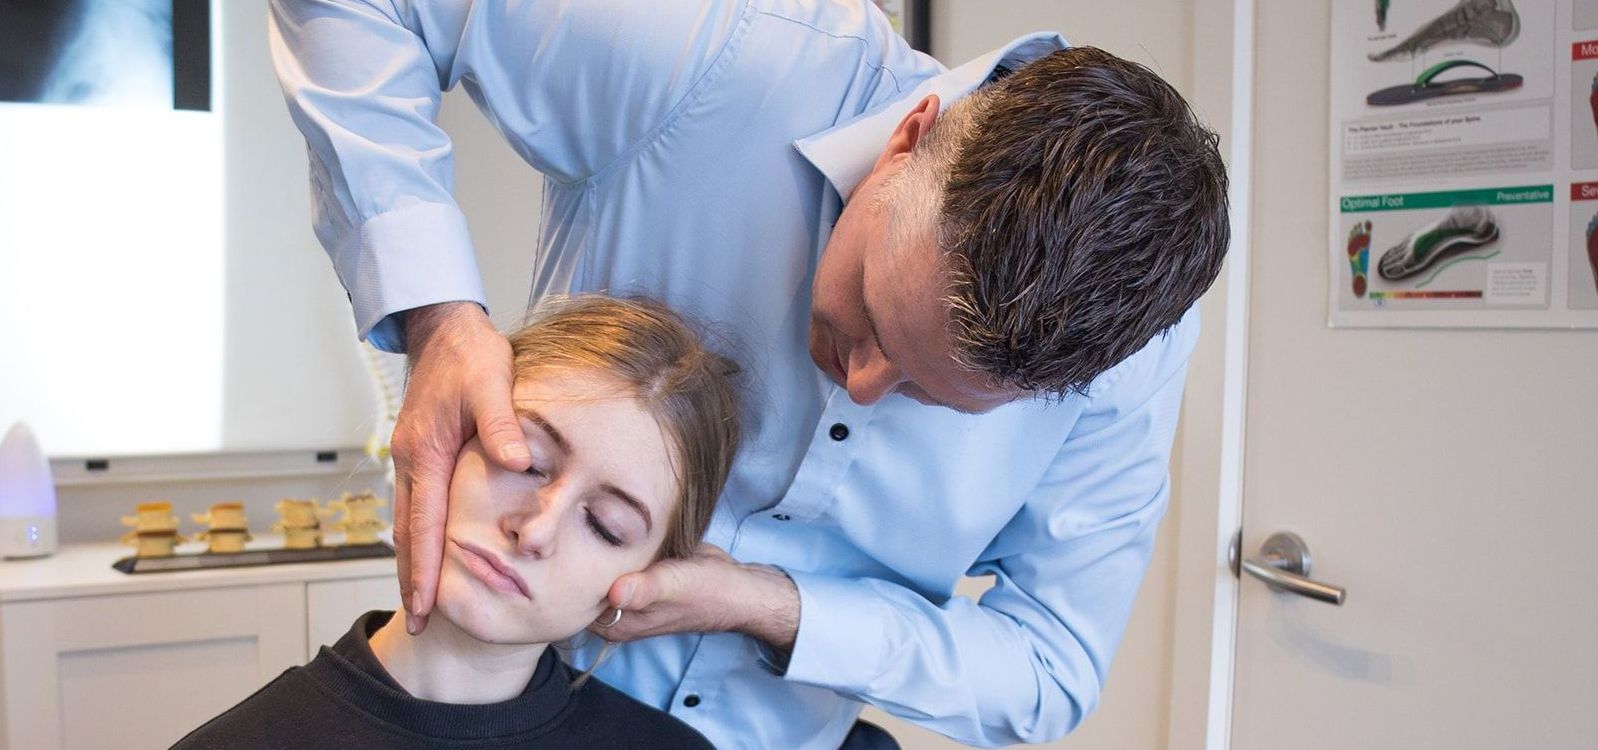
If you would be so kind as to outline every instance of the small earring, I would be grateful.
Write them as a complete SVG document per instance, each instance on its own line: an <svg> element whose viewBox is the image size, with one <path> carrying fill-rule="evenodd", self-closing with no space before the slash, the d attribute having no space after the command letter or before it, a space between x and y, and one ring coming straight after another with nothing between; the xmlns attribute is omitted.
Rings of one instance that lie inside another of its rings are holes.
<svg viewBox="0 0 1598 750"><path fill-rule="evenodd" d="M596 622L597 626L602 629L608 629L619 623L622 617L622 609L618 607L615 611L614 616L607 622Z"/></svg>

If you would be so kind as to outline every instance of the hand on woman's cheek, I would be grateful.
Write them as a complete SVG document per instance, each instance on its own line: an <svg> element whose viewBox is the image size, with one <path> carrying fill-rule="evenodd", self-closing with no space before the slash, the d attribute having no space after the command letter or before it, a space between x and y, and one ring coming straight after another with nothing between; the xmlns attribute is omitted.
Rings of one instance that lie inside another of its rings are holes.
<svg viewBox="0 0 1598 750"><path fill-rule="evenodd" d="M566 638L584 629L603 613L610 585L621 576L647 567L660 545L675 489L664 443L654 422L632 399L577 399L557 392L553 398L529 398L519 382L517 404L538 419L522 419L534 460L533 470L522 474L501 469L487 458L478 439L467 443L459 455L450 491L438 609L456 625L481 640L500 643L545 643ZM544 382L545 392L573 384Z"/></svg>

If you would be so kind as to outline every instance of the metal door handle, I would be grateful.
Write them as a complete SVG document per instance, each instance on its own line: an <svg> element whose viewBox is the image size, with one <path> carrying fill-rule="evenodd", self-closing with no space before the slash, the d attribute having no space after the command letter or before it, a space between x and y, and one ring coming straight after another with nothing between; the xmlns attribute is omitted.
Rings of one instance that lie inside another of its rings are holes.
<svg viewBox="0 0 1598 750"><path fill-rule="evenodd" d="M1310 557L1308 548L1301 538L1291 532L1279 532L1270 536L1264 543L1258 556L1246 558L1241 561L1241 569L1264 582L1274 590L1289 592L1336 605L1342 605L1346 597L1346 589L1307 578L1310 571Z"/></svg>

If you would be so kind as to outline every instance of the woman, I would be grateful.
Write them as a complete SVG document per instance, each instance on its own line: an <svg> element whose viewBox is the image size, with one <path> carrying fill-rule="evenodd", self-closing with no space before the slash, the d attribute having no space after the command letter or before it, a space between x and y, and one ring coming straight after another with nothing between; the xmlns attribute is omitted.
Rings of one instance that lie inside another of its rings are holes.
<svg viewBox="0 0 1598 750"><path fill-rule="evenodd" d="M663 558L689 556L704 533L736 449L739 428L731 362L707 351L680 318L656 303L586 295L547 306L534 322L509 337L517 375L512 398L534 461L531 469L519 474L496 468L475 438L460 453L452 482L436 614L422 633L412 637L392 612L368 612L331 648L326 647L306 666L289 669L253 696L183 738L176 748L618 747L709 748L708 742L690 727L564 665L549 645L626 616L606 603L614 579Z"/></svg>

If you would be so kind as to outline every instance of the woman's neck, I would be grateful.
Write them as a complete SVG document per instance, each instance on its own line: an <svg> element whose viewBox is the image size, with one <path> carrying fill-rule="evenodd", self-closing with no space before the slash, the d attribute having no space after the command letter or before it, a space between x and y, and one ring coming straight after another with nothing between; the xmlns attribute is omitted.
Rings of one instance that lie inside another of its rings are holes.
<svg viewBox="0 0 1598 750"><path fill-rule="evenodd" d="M397 613L370 638L371 649L386 671L412 696L434 702L456 704L484 704L505 701L520 695L531 679L548 644L488 644L461 630L436 611L421 634L411 636L404 630L404 613Z"/></svg>

